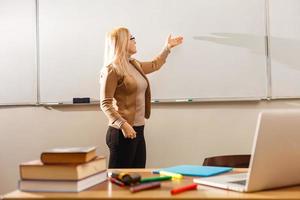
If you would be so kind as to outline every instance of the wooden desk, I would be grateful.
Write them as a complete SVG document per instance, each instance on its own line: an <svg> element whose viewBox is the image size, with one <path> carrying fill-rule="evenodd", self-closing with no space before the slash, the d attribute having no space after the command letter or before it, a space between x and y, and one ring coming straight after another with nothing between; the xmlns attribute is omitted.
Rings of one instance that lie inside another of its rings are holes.
<svg viewBox="0 0 300 200"><path fill-rule="evenodd" d="M170 190L174 187L178 187L192 183L192 177L186 177L182 180L177 182L175 181L168 181L162 182L162 188L139 192L133 194L126 188L122 188L107 181L90 188L89 190L78 193L32 193L17 191L12 192L4 196L4 200L39 200L37 199L45 200L59 200L63 199L74 200L85 200L108 199L135 199L148 200L153 199L157 200L176 199L208 199L212 200L221 199L248 199L246 200L255 199L300 199L300 186L286 188L252 193L242 193L209 187L200 185L199 190L185 192L174 196L170 195ZM139 172L144 177L154 176L150 173L151 169L127 169L121 171L134 172ZM237 173L246 170L236 169L231 173Z"/></svg>

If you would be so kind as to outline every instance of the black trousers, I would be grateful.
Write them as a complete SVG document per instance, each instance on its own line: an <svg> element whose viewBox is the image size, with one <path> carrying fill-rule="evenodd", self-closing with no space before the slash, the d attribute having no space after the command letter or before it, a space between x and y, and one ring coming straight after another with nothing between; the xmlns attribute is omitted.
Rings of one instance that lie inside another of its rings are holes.
<svg viewBox="0 0 300 200"><path fill-rule="evenodd" d="M121 130L113 127L109 126L107 132L106 139L106 143L108 146L110 151L109 162L108 168L145 168L146 160L146 146L144 136L144 126L139 126L133 127L136 132L136 138L132 139L128 138L125 138Z"/></svg>

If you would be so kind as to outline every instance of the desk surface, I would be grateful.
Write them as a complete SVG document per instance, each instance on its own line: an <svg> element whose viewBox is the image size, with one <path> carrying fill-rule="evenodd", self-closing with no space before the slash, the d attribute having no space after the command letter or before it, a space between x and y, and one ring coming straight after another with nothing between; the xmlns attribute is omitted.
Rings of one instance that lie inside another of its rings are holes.
<svg viewBox="0 0 300 200"><path fill-rule="evenodd" d="M153 199L157 200L174 199L223 199L256 199L300 199L300 186L284 188L281 189L265 191L253 193L241 193L200 185L199 190L190 191L172 196L169 191L174 187L178 187L192 183L193 179L192 177L186 177L180 181L168 181L162 182L162 187L158 189L148 190L132 194L127 188L122 188L113 184L108 181L97 185L85 191L78 193L36 193L22 192L17 190L4 196L4 200L39 200L37 199L46 200L57 200L61 199L76 200L85 200L108 199L137 199L146 200ZM144 177L155 176L150 173L151 169L122 169L122 171L133 172L138 172ZM232 173L237 173L246 170L236 169Z"/></svg>

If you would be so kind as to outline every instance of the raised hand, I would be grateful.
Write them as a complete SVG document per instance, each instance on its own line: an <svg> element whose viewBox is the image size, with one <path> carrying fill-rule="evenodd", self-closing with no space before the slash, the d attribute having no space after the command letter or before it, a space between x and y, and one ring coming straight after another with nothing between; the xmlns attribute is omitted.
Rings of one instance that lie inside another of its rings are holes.
<svg viewBox="0 0 300 200"><path fill-rule="evenodd" d="M166 42L167 47L170 49L182 43L183 41L183 37L181 36L177 36L172 38L171 34L170 34L167 39Z"/></svg>

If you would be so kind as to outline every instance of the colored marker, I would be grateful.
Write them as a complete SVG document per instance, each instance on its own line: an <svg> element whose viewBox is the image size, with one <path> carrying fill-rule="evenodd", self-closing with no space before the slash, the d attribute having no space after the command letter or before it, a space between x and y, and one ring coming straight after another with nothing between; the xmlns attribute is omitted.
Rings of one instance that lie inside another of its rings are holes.
<svg viewBox="0 0 300 200"><path fill-rule="evenodd" d="M197 185L198 186L195 182L194 184L188 185L183 187L177 188L171 190L171 194L173 195L183 192L191 190L193 190L197 189Z"/></svg>
<svg viewBox="0 0 300 200"><path fill-rule="evenodd" d="M152 177L140 179L142 180L139 182L144 183L149 182L160 181L171 180L172 178L172 176L160 176L156 177Z"/></svg>
<svg viewBox="0 0 300 200"><path fill-rule="evenodd" d="M130 191L133 193L138 192L144 190L155 188L157 188L161 186L161 183L159 182L150 182L148 183L144 183L140 184L130 187Z"/></svg>
<svg viewBox="0 0 300 200"><path fill-rule="evenodd" d="M183 177L181 174L175 173L164 171L159 171L159 174L165 176L172 176L172 179L182 179Z"/></svg>
<svg viewBox="0 0 300 200"><path fill-rule="evenodd" d="M174 101L178 102L192 102L194 100L190 99L181 99L177 100Z"/></svg>
<svg viewBox="0 0 300 200"><path fill-rule="evenodd" d="M111 182L121 187L124 187L125 185L123 182L115 178L110 177L109 179L110 181Z"/></svg>

